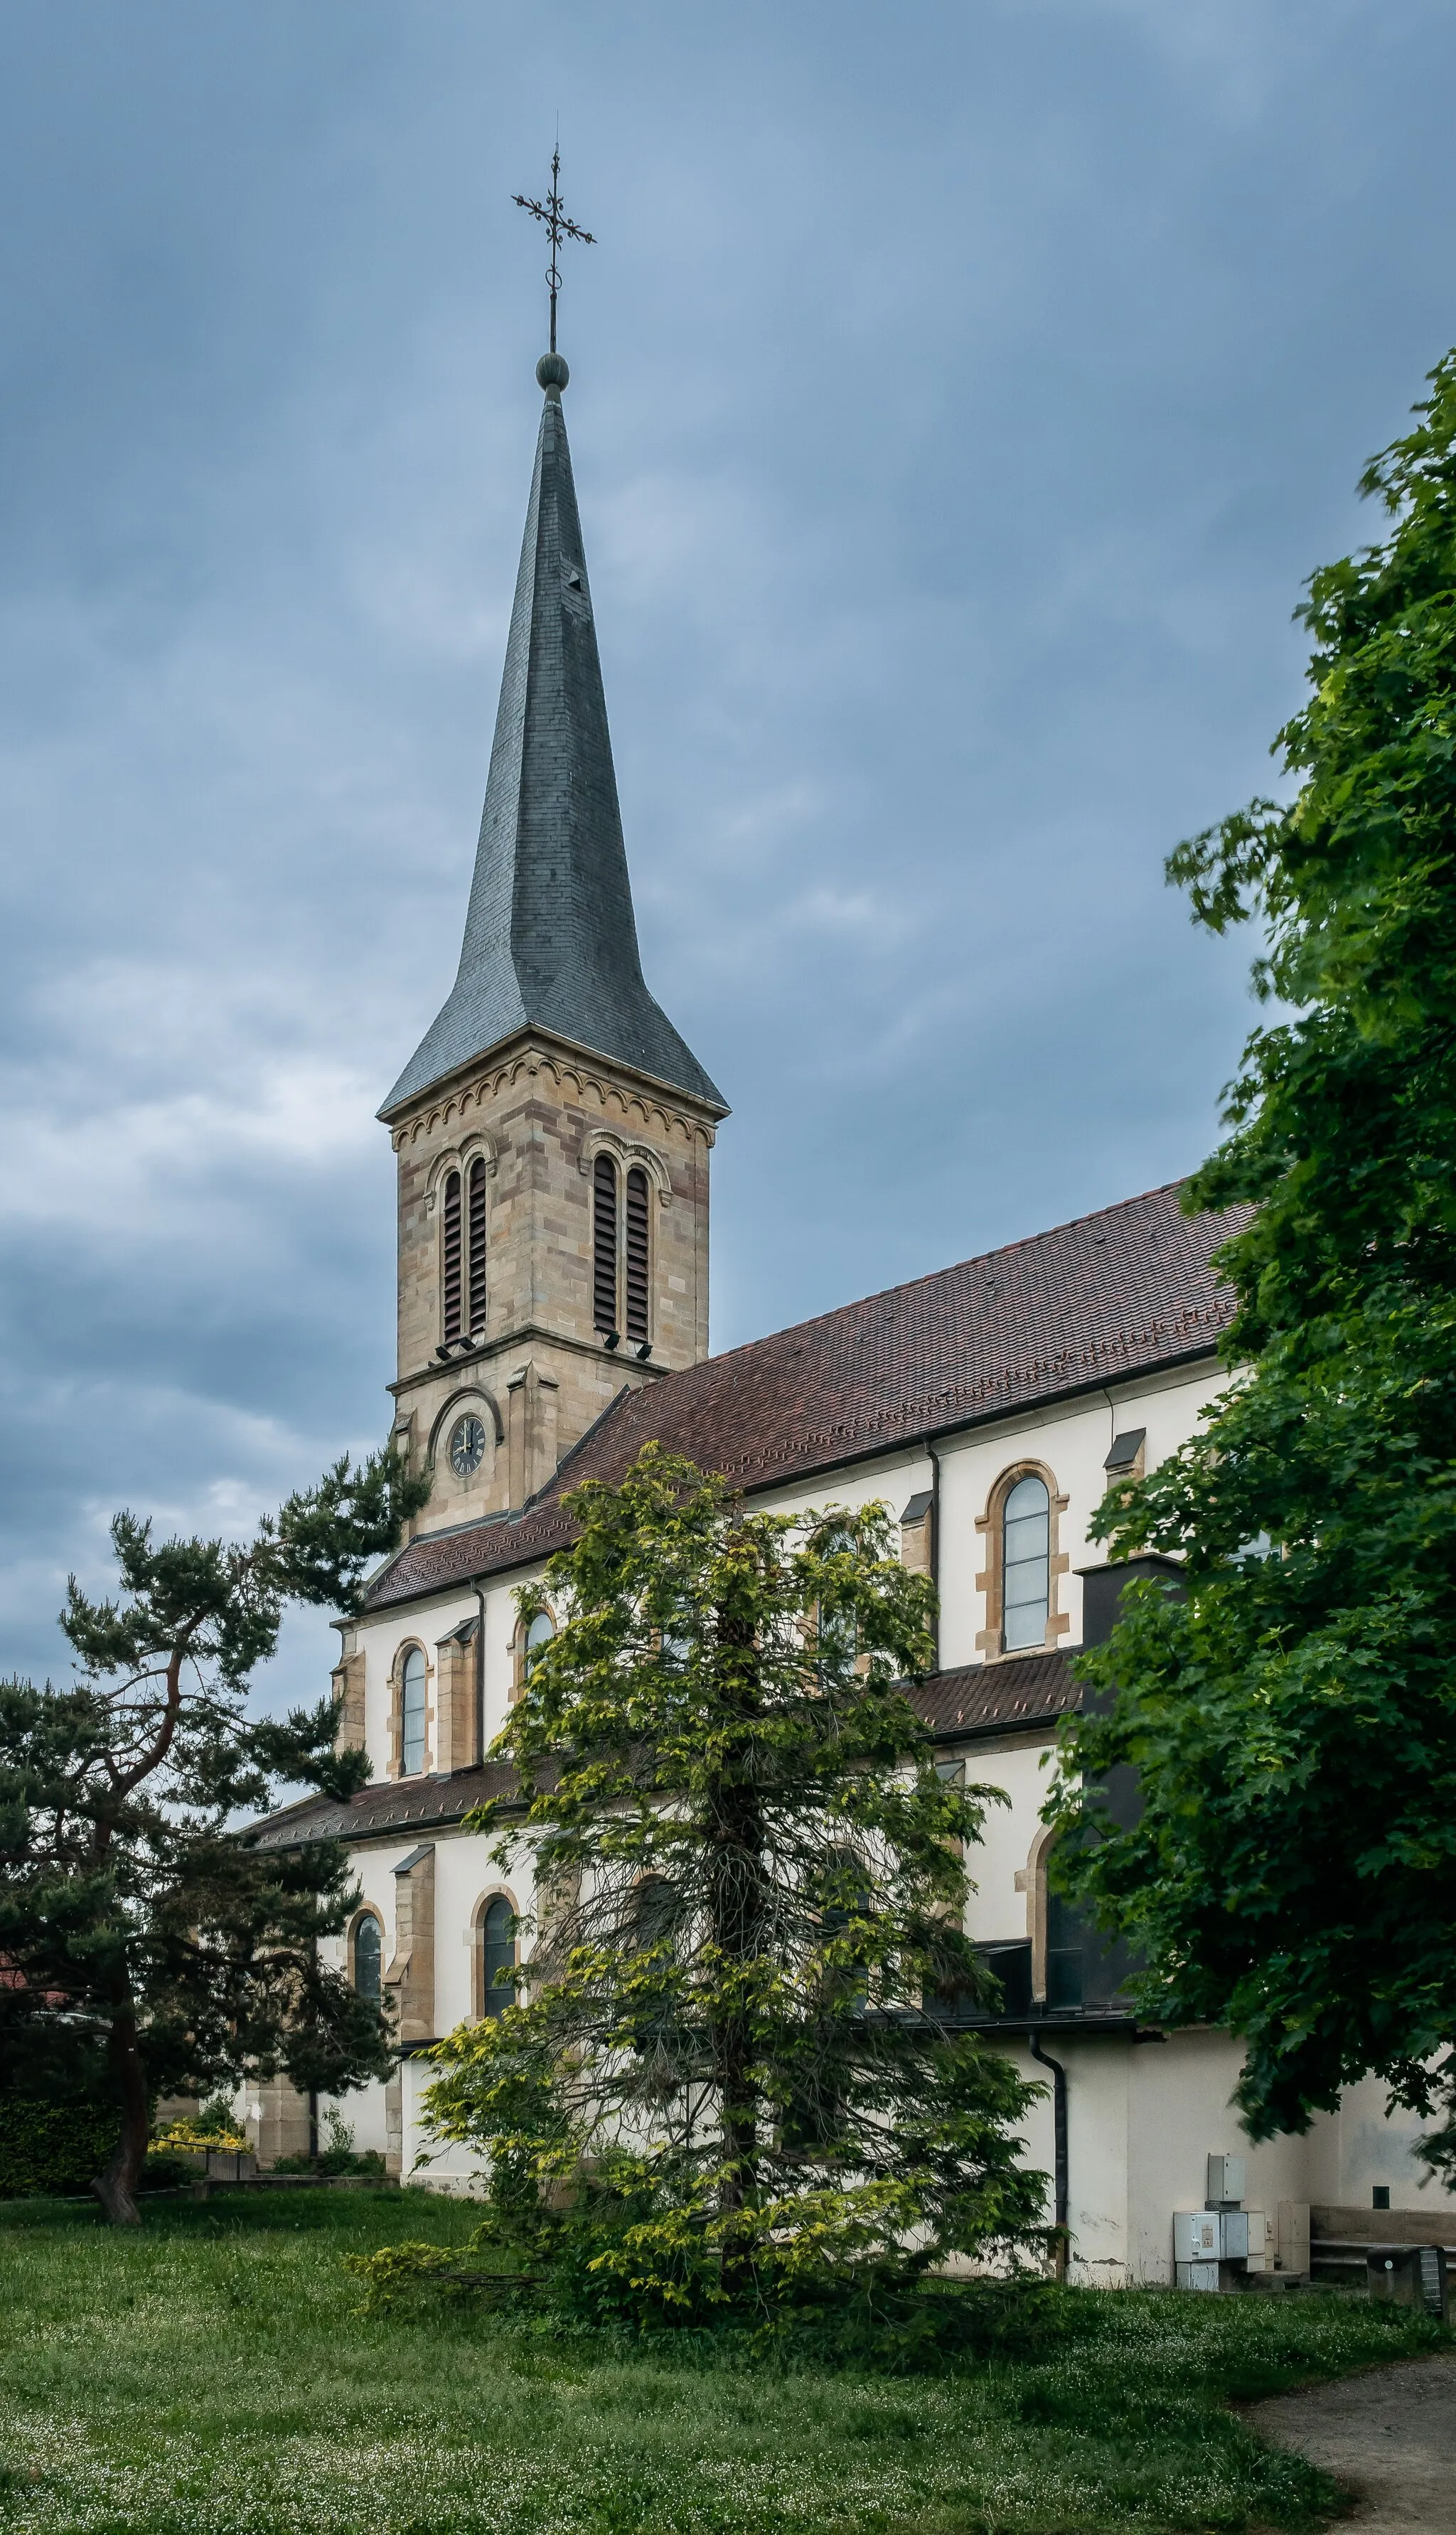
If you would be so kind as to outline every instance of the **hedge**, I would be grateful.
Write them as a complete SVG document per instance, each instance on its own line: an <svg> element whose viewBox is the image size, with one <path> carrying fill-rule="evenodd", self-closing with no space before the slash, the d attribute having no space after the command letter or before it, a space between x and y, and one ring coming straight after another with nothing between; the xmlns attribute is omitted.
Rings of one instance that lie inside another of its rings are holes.
<svg viewBox="0 0 1456 2535"><path fill-rule="evenodd" d="M92 2180L105 2166L115 2146L119 2123L115 2108L89 2102L46 2102L22 2097L0 2096L0 2199L44 2195L63 2196L88 2193Z"/></svg>

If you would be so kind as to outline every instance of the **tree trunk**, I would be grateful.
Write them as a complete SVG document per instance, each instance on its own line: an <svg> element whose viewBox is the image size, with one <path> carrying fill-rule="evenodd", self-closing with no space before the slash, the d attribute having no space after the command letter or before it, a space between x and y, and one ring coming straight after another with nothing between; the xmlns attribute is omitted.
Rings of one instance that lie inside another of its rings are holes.
<svg viewBox="0 0 1456 2535"><path fill-rule="evenodd" d="M121 2100L122 2122L116 2149L102 2174L93 2180L91 2187L110 2223L135 2225L141 2222L135 2196L143 2176L150 2133L151 2106L139 2049L134 2011L129 2007L114 2015L107 2048Z"/></svg>

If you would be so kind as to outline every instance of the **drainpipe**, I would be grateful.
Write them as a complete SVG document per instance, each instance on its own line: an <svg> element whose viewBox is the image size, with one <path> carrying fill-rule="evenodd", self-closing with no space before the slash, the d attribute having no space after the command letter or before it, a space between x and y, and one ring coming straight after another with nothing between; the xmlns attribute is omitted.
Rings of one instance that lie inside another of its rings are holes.
<svg viewBox="0 0 1456 2535"><path fill-rule="evenodd" d="M1067 2087L1065 2067L1043 2049L1038 2035L1033 2030L1027 2038L1033 2060L1053 2072L1054 2121L1054 2182L1056 2226L1060 2232L1057 2265L1058 2276L1065 2278L1069 2218Z"/></svg>
<svg viewBox="0 0 1456 2535"><path fill-rule="evenodd" d="M470 1580L477 1599L478 1615L475 1662L474 1701L475 1709L475 1734L478 1763L483 1764L485 1760L485 1641L486 1610L483 1577L477 1577Z"/></svg>
<svg viewBox="0 0 1456 2535"><path fill-rule="evenodd" d="M927 1437L926 1450L932 1466L933 1482L933 1498L931 1510L931 1580L936 1594L935 1621L937 1670L940 1670L940 1556L941 1475L940 1459L934 1446Z"/></svg>

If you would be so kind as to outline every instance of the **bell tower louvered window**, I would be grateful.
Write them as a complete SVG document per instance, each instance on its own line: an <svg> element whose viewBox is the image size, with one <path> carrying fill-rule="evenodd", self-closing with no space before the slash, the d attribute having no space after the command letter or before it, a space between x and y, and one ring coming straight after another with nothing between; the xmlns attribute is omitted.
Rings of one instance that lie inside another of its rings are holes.
<svg viewBox="0 0 1456 2535"><path fill-rule="evenodd" d="M631 1168L626 1178L626 1311L627 1336L632 1343L644 1343L649 1339L649 1185L646 1173L639 1167Z"/></svg>
<svg viewBox="0 0 1456 2535"><path fill-rule="evenodd" d="M468 1259L469 1330L472 1337L483 1336L486 1323L487 1230L487 1167L483 1158L478 1157L471 1162L468 1178Z"/></svg>
<svg viewBox="0 0 1456 2535"><path fill-rule="evenodd" d="M445 1185L442 1262L443 1334L446 1341L458 1340L462 1326L462 1246L461 1182L458 1170L448 1173Z"/></svg>
<svg viewBox="0 0 1456 2535"><path fill-rule="evenodd" d="M610 1155L604 1152L597 1155L593 1173L593 1294L594 1328L609 1333L618 1328L617 1282L618 1223L619 1208L617 1165Z"/></svg>

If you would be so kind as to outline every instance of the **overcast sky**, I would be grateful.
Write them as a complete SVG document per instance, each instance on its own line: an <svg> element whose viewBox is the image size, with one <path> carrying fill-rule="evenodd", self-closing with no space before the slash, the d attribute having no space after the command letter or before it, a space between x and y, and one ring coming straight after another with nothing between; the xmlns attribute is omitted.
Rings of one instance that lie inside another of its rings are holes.
<svg viewBox="0 0 1456 2535"><path fill-rule="evenodd" d="M568 205L601 241L571 252L560 338L573 367L568 407L648 982L733 1104L715 1158L713 1343L721 1347L1183 1174L1204 1153L1249 1016L1245 944L1210 945L1161 880L1167 848L1273 779L1267 743L1300 697L1304 644L1290 615L1308 571L1377 528L1352 488L1456 333L1456 12L1447 0L744 0L732 5L497 5L497 0L0 0L0 804L4 848L4 1535L0 1665L60 1669L54 1618L68 1566L100 1582L113 1508L227 1529L385 1429L393 1352L393 1157L373 1111L447 991L458 951L539 403L531 369L545 338L542 242L510 196L543 190L558 111ZM328 1631L297 1629L272 1687L320 1687Z"/></svg>

